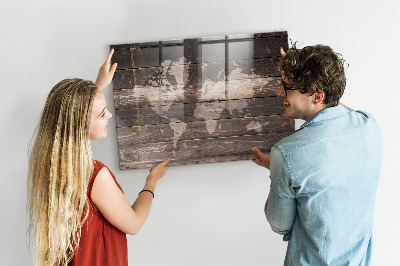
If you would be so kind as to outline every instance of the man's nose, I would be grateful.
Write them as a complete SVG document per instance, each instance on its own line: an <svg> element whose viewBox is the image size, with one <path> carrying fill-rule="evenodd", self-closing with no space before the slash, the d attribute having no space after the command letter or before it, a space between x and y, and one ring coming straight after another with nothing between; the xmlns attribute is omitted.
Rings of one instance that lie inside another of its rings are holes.
<svg viewBox="0 0 400 266"><path fill-rule="evenodd" d="M283 97L287 96L285 95L283 85L282 85L278 88L277 93L277 95Z"/></svg>

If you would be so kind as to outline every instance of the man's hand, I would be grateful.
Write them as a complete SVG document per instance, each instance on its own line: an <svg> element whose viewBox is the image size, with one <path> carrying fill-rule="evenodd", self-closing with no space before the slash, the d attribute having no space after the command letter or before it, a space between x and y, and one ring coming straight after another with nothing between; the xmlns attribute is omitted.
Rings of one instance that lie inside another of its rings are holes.
<svg viewBox="0 0 400 266"><path fill-rule="evenodd" d="M115 71L117 67L117 63L115 63L111 66L110 70L111 59L114 52L113 48L108 55L106 60L104 64L100 67L98 75L95 83L99 90L102 90L110 84L112 80Z"/></svg>
<svg viewBox="0 0 400 266"><path fill-rule="evenodd" d="M286 54L283 49L284 48L280 47L280 53L282 57L285 57L285 53Z"/></svg>
<svg viewBox="0 0 400 266"><path fill-rule="evenodd" d="M349 107L340 102L338 103L344 107L344 108L349 109L351 109Z"/></svg>
<svg viewBox="0 0 400 266"><path fill-rule="evenodd" d="M261 152L258 148L254 147L251 150L255 156L256 155L258 157L257 159L253 159L252 161L259 165L269 169L270 165L270 154L265 154Z"/></svg>

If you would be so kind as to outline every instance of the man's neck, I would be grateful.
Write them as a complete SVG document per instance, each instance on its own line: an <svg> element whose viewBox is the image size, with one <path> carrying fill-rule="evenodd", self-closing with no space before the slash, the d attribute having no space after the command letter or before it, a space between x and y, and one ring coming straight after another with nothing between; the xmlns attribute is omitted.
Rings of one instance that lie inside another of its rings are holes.
<svg viewBox="0 0 400 266"><path fill-rule="evenodd" d="M307 121L308 120L314 116L321 111L327 108L328 107L324 104L317 104L312 110L308 116L307 116L305 120Z"/></svg>

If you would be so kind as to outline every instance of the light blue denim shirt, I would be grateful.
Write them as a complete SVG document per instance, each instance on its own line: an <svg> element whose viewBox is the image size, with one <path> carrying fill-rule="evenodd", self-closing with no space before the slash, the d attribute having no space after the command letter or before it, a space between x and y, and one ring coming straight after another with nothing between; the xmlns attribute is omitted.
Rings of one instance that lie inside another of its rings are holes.
<svg viewBox="0 0 400 266"><path fill-rule="evenodd" d="M268 199L269 203L266 213L267 219L274 231L283 235L284 241L289 241L284 265L371 265L372 229L375 196L379 178L381 158L381 133L377 121L369 114L339 106L323 109L308 121L298 130L275 144L271 150L271 161L270 165L271 185Z"/></svg>

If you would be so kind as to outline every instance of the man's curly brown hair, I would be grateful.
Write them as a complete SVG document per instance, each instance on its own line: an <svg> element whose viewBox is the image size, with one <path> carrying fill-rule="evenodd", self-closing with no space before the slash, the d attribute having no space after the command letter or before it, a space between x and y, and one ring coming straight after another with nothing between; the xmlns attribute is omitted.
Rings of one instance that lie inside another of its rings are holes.
<svg viewBox="0 0 400 266"><path fill-rule="evenodd" d="M346 86L346 78L344 68L345 61L340 54L336 53L328 46L321 45L309 46L299 49L296 48L296 43L293 43L292 48L287 51L285 56L282 58L280 67L284 74L288 79L290 83L299 88L301 93L308 93L311 95L316 92L323 92L325 95L324 103L328 107L337 106Z"/></svg>

